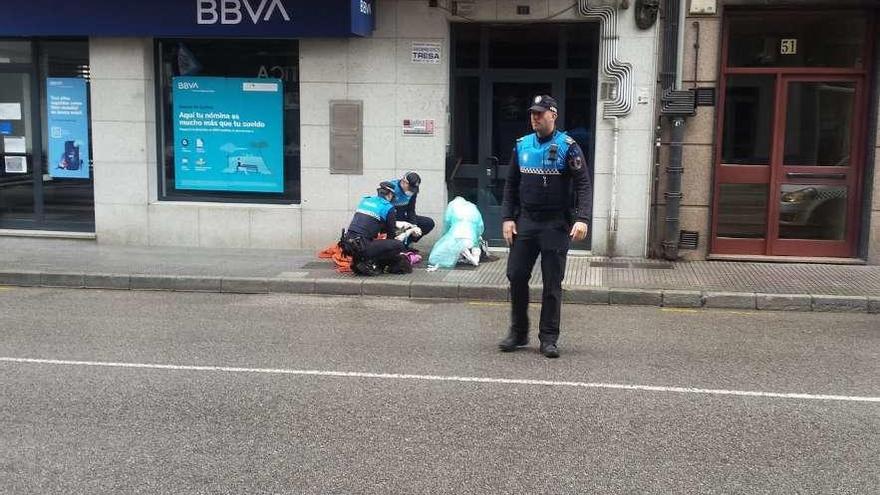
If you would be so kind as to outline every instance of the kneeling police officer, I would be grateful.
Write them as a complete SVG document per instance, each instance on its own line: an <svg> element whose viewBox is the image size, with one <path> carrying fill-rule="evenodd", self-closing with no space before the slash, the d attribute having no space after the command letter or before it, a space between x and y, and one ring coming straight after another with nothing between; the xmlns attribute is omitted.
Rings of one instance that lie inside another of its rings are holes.
<svg viewBox="0 0 880 495"><path fill-rule="evenodd" d="M355 273L363 275L377 275L384 272L386 268L392 273L411 273L412 269L408 259L400 254L407 249L402 242L393 238L396 224L395 209L392 202L395 194L395 189L392 183L384 181L379 184L376 196L364 196L359 204L347 231L343 233L340 245L344 253L353 257L352 269ZM375 239L380 232L387 233L388 239Z"/></svg>

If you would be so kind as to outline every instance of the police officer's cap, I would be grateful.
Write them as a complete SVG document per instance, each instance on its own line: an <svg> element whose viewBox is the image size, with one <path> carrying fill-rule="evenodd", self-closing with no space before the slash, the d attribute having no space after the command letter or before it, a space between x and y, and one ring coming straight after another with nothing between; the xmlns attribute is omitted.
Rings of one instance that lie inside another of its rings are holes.
<svg viewBox="0 0 880 495"><path fill-rule="evenodd" d="M409 185L411 190L415 193L419 192L419 187L421 180L420 176L415 172L407 172L403 178L407 181Z"/></svg>
<svg viewBox="0 0 880 495"><path fill-rule="evenodd" d="M539 95L534 97L532 101L532 105L529 109L530 112L540 112L551 111L558 114L558 106L556 100L552 96L546 95Z"/></svg>
<svg viewBox="0 0 880 495"><path fill-rule="evenodd" d="M377 189L377 193L381 195L386 193L390 193L393 195L395 191L394 185L390 182L386 181L382 181L379 185Z"/></svg>

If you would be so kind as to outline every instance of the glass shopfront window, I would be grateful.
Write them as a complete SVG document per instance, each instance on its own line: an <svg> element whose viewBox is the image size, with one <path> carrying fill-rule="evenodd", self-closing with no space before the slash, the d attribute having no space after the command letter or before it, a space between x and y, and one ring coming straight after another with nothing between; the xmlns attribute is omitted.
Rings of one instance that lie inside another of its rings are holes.
<svg viewBox="0 0 880 495"><path fill-rule="evenodd" d="M287 204L300 202L300 147L298 42L294 40L235 40L169 39L158 41L160 94L160 199L172 200L277 203Z"/></svg>

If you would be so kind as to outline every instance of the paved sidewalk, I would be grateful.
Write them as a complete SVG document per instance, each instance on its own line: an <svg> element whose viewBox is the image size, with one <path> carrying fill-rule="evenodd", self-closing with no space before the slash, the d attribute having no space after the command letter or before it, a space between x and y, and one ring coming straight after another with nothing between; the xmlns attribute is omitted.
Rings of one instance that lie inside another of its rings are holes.
<svg viewBox="0 0 880 495"><path fill-rule="evenodd" d="M8 285L157 290L188 290L243 293L280 292L494 300L507 300L506 253L498 253L501 259L478 266L430 272L418 267L412 275L386 275L368 278L336 273L329 261L318 259L312 250L275 250L108 246L89 240L76 240L0 237L0 284ZM791 264L730 262L668 262L653 260L570 256L564 284L566 302L585 304L625 304L693 308L718 308L811 311L880 312L880 266ZM540 272L537 266L532 279L536 298L539 292Z"/></svg>

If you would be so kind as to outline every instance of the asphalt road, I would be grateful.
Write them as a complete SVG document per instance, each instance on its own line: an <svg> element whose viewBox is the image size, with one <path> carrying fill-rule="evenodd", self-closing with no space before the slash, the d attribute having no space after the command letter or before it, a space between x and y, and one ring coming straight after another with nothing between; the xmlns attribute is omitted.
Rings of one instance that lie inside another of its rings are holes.
<svg viewBox="0 0 880 495"><path fill-rule="evenodd" d="M0 288L0 493L519 493L880 493L880 318L874 315L662 310L658 308L565 306L563 310L562 359L548 360L537 354L536 346L511 354L497 353L496 344L506 329L507 305L395 299Z"/></svg>

